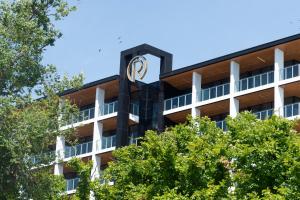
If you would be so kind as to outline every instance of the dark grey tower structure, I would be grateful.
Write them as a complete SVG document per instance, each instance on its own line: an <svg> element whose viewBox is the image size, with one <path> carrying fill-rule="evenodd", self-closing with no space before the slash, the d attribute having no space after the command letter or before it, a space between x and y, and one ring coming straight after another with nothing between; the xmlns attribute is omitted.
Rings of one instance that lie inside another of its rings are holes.
<svg viewBox="0 0 300 200"><path fill-rule="evenodd" d="M133 84L138 88L139 114L139 119L138 132L143 135L146 129L156 129L161 132L164 128L163 105L164 107L164 83L160 80L152 84L144 84L140 82L131 83L127 76L127 67L131 59L136 56L141 55L149 54L160 58L160 75L172 71L172 54L169 53L154 47L147 44L143 44L138 46L125 50L121 52L120 65L119 91L118 102L117 130L117 147L125 146L128 145L129 131L128 118L129 120L130 103L132 99L130 89ZM157 112L155 117L153 117L153 111ZM155 126L152 124L156 124Z"/></svg>

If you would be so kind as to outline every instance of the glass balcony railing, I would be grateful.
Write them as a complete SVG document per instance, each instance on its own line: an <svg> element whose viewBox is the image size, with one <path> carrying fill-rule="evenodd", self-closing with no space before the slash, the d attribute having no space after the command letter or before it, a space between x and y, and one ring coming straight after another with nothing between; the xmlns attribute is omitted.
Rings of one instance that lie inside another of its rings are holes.
<svg viewBox="0 0 300 200"><path fill-rule="evenodd" d="M107 115L112 113L117 112L118 108L118 101L113 101L115 102L105 103L100 109L100 116Z"/></svg>
<svg viewBox="0 0 300 200"><path fill-rule="evenodd" d="M300 103L298 102L296 103L289 104L284 106L284 117L290 117L300 115Z"/></svg>
<svg viewBox="0 0 300 200"><path fill-rule="evenodd" d="M219 120L221 121L216 121L216 126L223 130L223 131L227 131L227 127L226 122L225 120Z"/></svg>
<svg viewBox="0 0 300 200"><path fill-rule="evenodd" d="M139 115L139 105L134 103L131 103L130 106L130 113L137 116Z"/></svg>
<svg viewBox="0 0 300 200"><path fill-rule="evenodd" d="M294 65L286 67L285 68L281 70L280 75L280 79L283 80L293 78L299 76L300 76L300 64L295 64L297 65Z"/></svg>
<svg viewBox="0 0 300 200"><path fill-rule="evenodd" d="M267 109L269 110L264 110L252 113L259 119L262 120L270 118L273 114L273 109Z"/></svg>
<svg viewBox="0 0 300 200"><path fill-rule="evenodd" d="M92 141L89 142L78 144L74 146L66 146L65 149L65 158L67 158L83 154L92 152Z"/></svg>
<svg viewBox="0 0 300 200"><path fill-rule="evenodd" d="M48 162L54 161L55 157L55 151L48 151L50 152L45 152L37 155L31 156L30 155L30 160L32 164L37 165L35 164L40 164L42 161L47 159L48 160L50 161Z"/></svg>
<svg viewBox="0 0 300 200"><path fill-rule="evenodd" d="M242 79L238 81L237 86L237 90L240 91L246 90L257 87L269 84L274 82L274 71L271 71L257 75L245 78Z"/></svg>
<svg viewBox="0 0 300 200"><path fill-rule="evenodd" d="M203 101L211 99L218 97L224 96L229 94L230 90L230 88L229 83L224 83L226 84L219 85L205 89L202 89L200 93L198 95L198 101Z"/></svg>
<svg viewBox="0 0 300 200"><path fill-rule="evenodd" d="M112 136L108 136L104 137L104 135L101 140L101 146L99 141L98 140L96 148L97 150L98 151L114 147L116 146L116 135L110 135Z"/></svg>
<svg viewBox="0 0 300 200"><path fill-rule="evenodd" d="M94 118L95 108L88 108L90 109L81 110L78 115L73 115L69 121L64 125L67 125L72 124L80 122Z"/></svg>
<svg viewBox="0 0 300 200"><path fill-rule="evenodd" d="M188 105L192 103L192 94L190 93L188 94L182 95L167 99L164 102L164 109L165 111Z"/></svg>
<svg viewBox="0 0 300 200"><path fill-rule="evenodd" d="M76 189L78 185L78 183L80 179L78 178L74 178L72 179L66 179L66 191L71 191Z"/></svg>

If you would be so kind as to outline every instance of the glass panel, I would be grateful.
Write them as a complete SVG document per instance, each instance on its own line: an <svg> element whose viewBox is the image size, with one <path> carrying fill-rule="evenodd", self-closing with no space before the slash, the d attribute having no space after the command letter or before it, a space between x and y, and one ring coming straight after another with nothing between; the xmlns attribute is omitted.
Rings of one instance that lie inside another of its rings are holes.
<svg viewBox="0 0 300 200"><path fill-rule="evenodd" d="M81 154L81 145L76 145L76 151L75 155L77 155Z"/></svg>
<svg viewBox="0 0 300 200"><path fill-rule="evenodd" d="M192 100L192 94L187 94L186 97L186 105L187 105L191 104Z"/></svg>
<svg viewBox="0 0 300 200"><path fill-rule="evenodd" d="M259 76L255 76L255 87L257 87L261 85L260 80L260 76L258 75Z"/></svg>
<svg viewBox="0 0 300 200"><path fill-rule="evenodd" d="M247 88L247 79L242 79L240 83L241 83L241 87L240 85L241 90L246 90Z"/></svg>
<svg viewBox="0 0 300 200"><path fill-rule="evenodd" d="M108 104L104 104L104 115L107 115L109 112L109 105Z"/></svg>
<svg viewBox="0 0 300 200"><path fill-rule="evenodd" d="M179 106L184 106L185 104L185 96L180 96L179 99Z"/></svg>
<svg viewBox="0 0 300 200"><path fill-rule="evenodd" d="M217 97L216 96L216 89L217 88L213 87L211 88L210 89L210 99Z"/></svg>
<svg viewBox="0 0 300 200"><path fill-rule="evenodd" d="M87 143L84 143L80 146L82 146L82 150L80 154L84 154L87 153Z"/></svg>
<svg viewBox="0 0 300 200"><path fill-rule="evenodd" d="M114 111L114 105L115 104L111 103L109 105L109 113L113 113Z"/></svg>
<svg viewBox="0 0 300 200"><path fill-rule="evenodd" d="M269 83L273 83L274 81L274 72L270 72L268 73Z"/></svg>
<svg viewBox="0 0 300 200"><path fill-rule="evenodd" d="M106 138L104 136L102 139L102 149L106 149L107 147Z"/></svg>
<svg viewBox="0 0 300 200"><path fill-rule="evenodd" d="M293 68L293 77L299 76L299 69L298 65L294 65Z"/></svg>
<svg viewBox="0 0 300 200"><path fill-rule="evenodd" d="M292 78L293 74L293 68L291 67L287 67L286 70L286 79Z"/></svg>
<svg viewBox="0 0 300 200"><path fill-rule="evenodd" d="M209 98L209 89L205 89L204 91L203 89L203 96L202 94L203 98L203 101L206 100L210 99Z"/></svg>
<svg viewBox="0 0 300 200"><path fill-rule="evenodd" d="M87 150L88 152L92 152L92 142L89 142L88 145L88 149Z"/></svg>
<svg viewBox="0 0 300 200"><path fill-rule="evenodd" d="M229 84L225 84L224 87L224 94L222 95L226 95L229 94L229 89L230 91L229 86Z"/></svg>
<svg viewBox="0 0 300 200"><path fill-rule="evenodd" d="M76 154L76 149L74 147L70 147L71 152L71 156L75 156Z"/></svg>
<svg viewBox="0 0 300 200"><path fill-rule="evenodd" d="M263 73L261 79L262 77L262 85L264 85L268 84L268 80L267 73L264 74Z"/></svg>
<svg viewBox="0 0 300 200"><path fill-rule="evenodd" d="M223 96L223 86L217 86L217 97Z"/></svg>
<svg viewBox="0 0 300 200"><path fill-rule="evenodd" d="M107 142L107 146L108 148L112 147L112 138L110 137L106 137Z"/></svg>
<svg viewBox="0 0 300 200"><path fill-rule="evenodd" d="M170 110L171 108L171 101L169 98L167 101L166 99L165 110Z"/></svg>
<svg viewBox="0 0 300 200"><path fill-rule="evenodd" d="M175 108L179 107L178 106L178 98L173 98L172 101L172 109Z"/></svg>
<svg viewBox="0 0 300 200"><path fill-rule="evenodd" d="M298 115L299 111L299 107L297 106L300 104L297 103L293 105L293 116L294 116Z"/></svg>
<svg viewBox="0 0 300 200"><path fill-rule="evenodd" d="M249 77L248 82L248 89L250 89L254 87L254 78L253 77Z"/></svg>

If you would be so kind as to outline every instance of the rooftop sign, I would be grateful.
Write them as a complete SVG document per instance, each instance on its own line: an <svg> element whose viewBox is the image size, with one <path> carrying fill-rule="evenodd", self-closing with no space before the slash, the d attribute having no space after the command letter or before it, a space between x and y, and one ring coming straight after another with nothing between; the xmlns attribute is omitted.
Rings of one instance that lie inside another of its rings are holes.
<svg viewBox="0 0 300 200"><path fill-rule="evenodd" d="M132 82L135 82L136 78L136 75L141 81L144 78L147 72L148 64L146 58L143 56L134 56L130 61L127 67L127 75L128 79Z"/></svg>

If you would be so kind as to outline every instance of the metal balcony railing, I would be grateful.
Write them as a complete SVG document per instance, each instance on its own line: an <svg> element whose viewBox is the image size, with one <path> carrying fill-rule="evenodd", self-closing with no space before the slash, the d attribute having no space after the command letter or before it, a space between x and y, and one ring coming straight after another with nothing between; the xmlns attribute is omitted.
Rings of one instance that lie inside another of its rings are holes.
<svg viewBox="0 0 300 200"><path fill-rule="evenodd" d="M192 103L192 95L193 94L190 93L182 95L167 99L164 102L164 109L165 111L188 105Z"/></svg>
<svg viewBox="0 0 300 200"><path fill-rule="evenodd" d="M299 76L300 76L300 64L295 64L297 65L294 65L286 67L280 71L280 79L283 80L289 79L292 78Z"/></svg>
<svg viewBox="0 0 300 200"><path fill-rule="evenodd" d="M50 159L49 162L54 161L55 159L55 151L50 151L48 152L40 153L40 154L32 156L30 156L31 163L35 165L38 164L39 164L43 161L42 160L46 159Z"/></svg>
<svg viewBox="0 0 300 200"><path fill-rule="evenodd" d="M273 109L266 109L268 110L264 110L252 113L258 118L258 119L263 120L270 118L273 114Z"/></svg>
<svg viewBox="0 0 300 200"><path fill-rule="evenodd" d="M226 122L225 120L219 120L221 121L216 121L216 126L223 130L223 131L227 131L227 127Z"/></svg>
<svg viewBox="0 0 300 200"><path fill-rule="evenodd" d="M71 191L76 189L78 185L78 183L80 180L78 177L76 178L70 179L66 179L66 191Z"/></svg>
<svg viewBox="0 0 300 200"><path fill-rule="evenodd" d="M118 101L113 101L115 102L106 103L102 106L100 108L100 116L102 116L107 115L112 113L117 112L118 108Z"/></svg>
<svg viewBox="0 0 300 200"><path fill-rule="evenodd" d="M94 118L95 108L88 108L90 109L81 110L78 115L73 115L65 125L73 124L76 123L80 122Z"/></svg>
<svg viewBox="0 0 300 200"><path fill-rule="evenodd" d="M137 116L139 115L139 105L134 103L131 103L130 106L130 113Z"/></svg>
<svg viewBox="0 0 300 200"><path fill-rule="evenodd" d="M238 91L248 90L249 89L265 85L269 84L274 82L274 71L271 71L257 75L245 78L242 79L238 81L236 87Z"/></svg>
<svg viewBox="0 0 300 200"><path fill-rule="evenodd" d="M300 115L300 103L298 102L296 103L288 104L284 106L284 117L290 117Z"/></svg>
<svg viewBox="0 0 300 200"><path fill-rule="evenodd" d="M83 154L92 152L92 141L89 142L78 144L74 146L66 146L65 149L65 158L67 158Z"/></svg>
<svg viewBox="0 0 300 200"><path fill-rule="evenodd" d="M101 140L101 144L100 146L100 142L98 139L96 149L98 151L114 147L116 146L116 135L110 135L112 136L108 136L104 137L104 135Z"/></svg>
<svg viewBox="0 0 300 200"><path fill-rule="evenodd" d="M214 86L206 89L202 89L201 91L198 95L198 101L203 101L227 95L230 93L230 85L229 83L225 83L225 84Z"/></svg>

